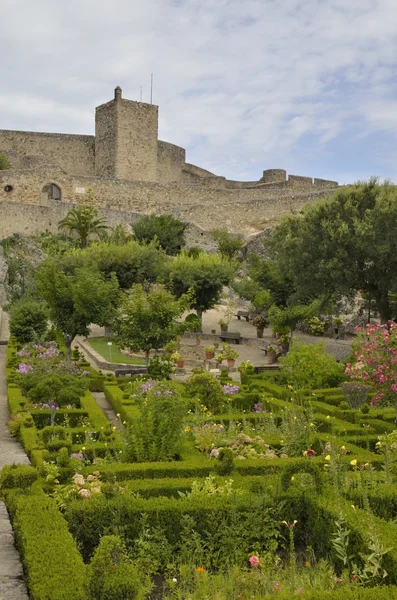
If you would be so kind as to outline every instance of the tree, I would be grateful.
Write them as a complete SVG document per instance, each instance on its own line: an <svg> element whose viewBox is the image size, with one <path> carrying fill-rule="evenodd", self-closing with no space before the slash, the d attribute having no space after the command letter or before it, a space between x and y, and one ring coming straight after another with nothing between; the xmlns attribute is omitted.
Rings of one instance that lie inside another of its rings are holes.
<svg viewBox="0 0 397 600"><path fill-rule="evenodd" d="M176 339L184 330L184 325L178 320L189 304L190 300L189 295L184 295L178 300L161 285L155 285L149 292L145 292L141 284L137 284L132 287L131 293L127 294L122 301L114 327L117 337L117 342L119 346L145 352L147 366L149 362L149 354L152 349L156 350L164 347L167 343Z"/></svg>
<svg viewBox="0 0 397 600"><path fill-rule="evenodd" d="M214 229L212 232L212 237L217 243L217 249L222 257L230 260L234 259L237 255L242 249L244 245L244 237L241 235L229 233L226 229Z"/></svg>
<svg viewBox="0 0 397 600"><path fill-rule="evenodd" d="M4 152L0 152L0 171L3 170L9 170L12 166L5 153Z"/></svg>
<svg viewBox="0 0 397 600"><path fill-rule="evenodd" d="M70 210L67 214L65 218L58 223L58 229L69 229L70 233L74 232L79 236L81 249L87 247L88 243L88 239L90 235L99 235L108 229L105 218L98 218L98 209L93 206L86 206L82 205Z"/></svg>
<svg viewBox="0 0 397 600"><path fill-rule="evenodd" d="M45 305L41 302L32 300L20 302L12 306L10 313L10 333L16 337L21 343L35 342L39 342L46 332L48 325L48 314Z"/></svg>
<svg viewBox="0 0 397 600"><path fill-rule="evenodd" d="M185 294L190 290L194 293L194 298L189 306L197 311L197 315L202 319L202 313L214 307L220 300L223 287L231 282L236 270L235 265L228 260L223 259L220 255L203 253L196 257L191 257L183 252L173 260L169 268L169 284L170 288L176 297L180 297Z"/></svg>
<svg viewBox="0 0 397 600"><path fill-rule="evenodd" d="M131 241L123 245L108 243L95 243L82 250L73 250L63 255L61 262L63 270L68 274L73 274L78 269L84 266L92 266L95 270L99 270L106 278L110 277L111 273L115 273L121 289L128 289L135 283L142 283L145 287L163 277L166 257L163 251L153 243L144 246L135 241Z"/></svg>
<svg viewBox="0 0 397 600"><path fill-rule="evenodd" d="M40 266L37 275L37 290L47 304L52 322L63 334L67 350L67 358L71 359L71 345L76 335L89 335L89 326L92 322L102 326L111 324L115 316L115 312L119 296L119 286L115 275L113 273L107 281L100 272L91 267L82 267L70 276L62 270L60 260L48 259Z"/></svg>
<svg viewBox="0 0 397 600"><path fill-rule="evenodd" d="M185 242L184 238L184 234L187 224L177 219L171 215L145 215L132 225L135 238L140 242L148 243L157 240L161 248L169 255L175 255L179 253Z"/></svg>
<svg viewBox="0 0 397 600"><path fill-rule="evenodd" d="M358 291L367 291L376 303L382 322L388 321L392 315L389 294L397 289L397 188L387 183L380 185L374 178L366 183L361 183L341 189L333 196L308 207L299 215L288 217L277 227L267 243L267 247L276 266L284 276L291 279L297 291L297 296L302 302L322 297L327 300L353 295Z"/></svg>

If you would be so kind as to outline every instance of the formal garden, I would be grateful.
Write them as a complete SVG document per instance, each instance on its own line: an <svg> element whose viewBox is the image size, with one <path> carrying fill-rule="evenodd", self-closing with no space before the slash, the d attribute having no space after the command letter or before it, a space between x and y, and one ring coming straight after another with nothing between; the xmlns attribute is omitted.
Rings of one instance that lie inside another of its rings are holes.
<svg viewBox="0 0 397 600"><path fill-rule="evenodd" d="M7 350L6 372L11 434L23 445L32 465L7 465L0 472L0 492L10 516L31 599L36 600L152 599L217 600L276 598L367 600L393 599L397 594L397 368L397 326L393 319L393 286L374 304L372 321L356 328L348 360L339 361L325 351L324 343L306 344L295 340L295 331L314 320L325 323L329 314L341 319L336 292L345 297L347 272L335 274L333 297L321 296L319 278L306 280L315 287L304 296L298 282L273 259L253 258L248 266L237 259L238 245L231 236L216 234L223 243L214 254L163 249L158 243L124 239L119 229L112 239L65 250L66 241L45 236L48 256L31 276L31 293L14 298L10 308L11 335ZM219 343L223 364L216 375L209 372L206 362L175 378L179 339L186 331L196 335L203 313L219 303L224 285L230 285L251 304L250 318L271 324L279 368L270 370L243 360L238 362L239 381L227 366L226 355L239 346ZM148 373L121 377L95 369L73 341L76 335L88 336L90 323L112 327L115 349L140 354ZM349 203L386 193L382 186L340 192ZM289 234L282 262L304 259L296 250ZM96 395L103 393L117 420L111 422L96 401ZM348 282L355 298L361 290L367 308L363 281ZM188 311L195 318L181 318Z"/></svg>

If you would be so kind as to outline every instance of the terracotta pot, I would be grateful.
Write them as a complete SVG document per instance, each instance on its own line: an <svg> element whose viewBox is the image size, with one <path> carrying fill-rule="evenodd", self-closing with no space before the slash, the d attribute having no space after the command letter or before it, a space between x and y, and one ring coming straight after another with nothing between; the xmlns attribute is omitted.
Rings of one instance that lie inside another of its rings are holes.
<svg viewBox="0 0 397 600"><path fill-rule="evenodd" d="M214 353L210 352L206 352L205 354L206 360L212 360L214 357Z"/></svg>
<svg viewBox="0 0 397 600"><path fill-rule="evenodd" d="M231 368L235 366L235 359L227 359L227 364L229 368Z"/></svg>
<svg viewBox="0 0 397 600"><path fill-rule="evenodd" d="M183 368L184 366L185 361L182 358L181 360L177 360L176 363L176 364L178 368Z"/></svg>

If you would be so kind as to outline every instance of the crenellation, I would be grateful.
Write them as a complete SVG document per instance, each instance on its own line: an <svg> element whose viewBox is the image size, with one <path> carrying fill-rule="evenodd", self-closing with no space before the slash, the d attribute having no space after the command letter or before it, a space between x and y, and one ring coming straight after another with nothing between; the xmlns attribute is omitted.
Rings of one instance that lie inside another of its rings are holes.
<svg viewBox="0 0 397 600"><path fill-rule="evenodd" d="M266 169L258 181L234 181L187 162L184 148L158 139L158 106L124 99L121 88L116 87L113 99L97 107L95 111L95 136L13 131L0 131L0 149L4 150L12 164L12 169L0 172L0 204L2 227L10 233L15 225L15 219L7 221L9 213L4 214L5 206L13 206L15 214L25 218L29 205L35 213L30 228L36 228L39 213L43 230L47 228L50 217L44 217L43 208L52 214L64 213L64 207L82 203L88 187L94 191L96 202L101 211L110 210L122 214L125 223L125 214L161 213L168 212L208 230L225 226L232 231L251 233L266 226L292 210L299 210L303 205L330 194L339 185L335 181L287 174L285 169Z"/></svg>

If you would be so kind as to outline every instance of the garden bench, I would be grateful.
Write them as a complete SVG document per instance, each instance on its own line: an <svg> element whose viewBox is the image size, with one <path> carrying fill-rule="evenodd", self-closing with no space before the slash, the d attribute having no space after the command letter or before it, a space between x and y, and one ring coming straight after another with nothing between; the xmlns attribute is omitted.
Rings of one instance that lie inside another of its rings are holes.
<svg viewBox="0 0 397 600"><path fill-rule="evenodd" d="M147 372L147 367L145 366L138 366L133 368L125 369L115 369L114 373L116 378L121 376L125 376L142 374L146 374Z"/></svg>
<svg viewBox="0 0 397 600"><path fill-rule="evenodd" d="M240 310L239 312L238 310L235 316L236 316L238 320L241 320L242 316L248 322L250 319L250 315L248 311L246 311Z"/></svg>
<svg viewBox="0 0 397 600"><path fill-rule="evenodd" d="M239 332L221 332L219 336L222 342L226 342L233 341L237 344L239 344L240 343L241 335Z"/></svg>

